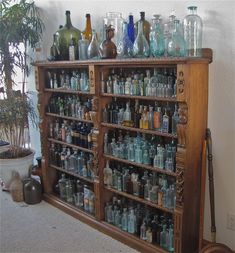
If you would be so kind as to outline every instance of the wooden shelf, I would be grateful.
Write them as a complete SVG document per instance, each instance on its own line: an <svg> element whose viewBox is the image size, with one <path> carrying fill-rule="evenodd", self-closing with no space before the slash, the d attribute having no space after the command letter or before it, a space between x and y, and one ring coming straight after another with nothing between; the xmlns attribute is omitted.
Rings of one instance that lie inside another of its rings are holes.
<svg viewBox="0 0 235 253"><path fill-rule="evenodd" d="M52 164L48 165L52 168L53 168L59 171L63 172L67 174L83 180L84 181L88 182L89 183L93 184L94 182L93 180L82 176L78 174L64 169L60 167L56 166Z"/></svg>
<svg viewBox="0 0 235 253"><path fill-rule="evenodd" d="M173 102L177 102L176 98L168 98L153 96L142 96L128 95L114 94L106 93L102 93L101 96L108 97L113 97L129 99L137 99L141 100L156 101Z"/></svg>
<svg viewBox="0 0 235 253"><path fill-rule="evenodd" d="M164 137L177 139L177 135L175 135L168 133L164 133L159 131L143 129L131 127L128 127L116 124L106 123L101 123L101 125L105 127L110 128L120 129L128 131L132 131L148 134L160 136L163 136Z"/></svg>
<svg viewBox="0 0 235 253"><path fill-rule="evenodd" d="M91 120L81 119L74 117L67 116L63 116L53 113L46 113L47 116L54 117L58 118L65 119L73 121L77 121L82 122L89 123L93 124L93 121Z"/></svg>
<svg viewBox="0 0 235 253"><path fill-rule="evenodd" d="M107 227L111 227L109 228L113 230L119 231L130 240L135 240L133 241L138 240L139 242L139 243L143 244L143 246L151 247L154 251L152 252L159 253L170 253L166 250L165 250L159 246L155 245L157 244L152 244L148 242L141 239L135 235L134 235L122 230L119 228L105 221L102 221L103 225L104 223ZM140 252L144 252L146 251L142 251Z"/></svg>
<svg viewBox="0 0 235 253"><path fill-rule="evenodd" d="M94 154L94 151L90 149L85 148L72 144L71 144L61 141L51 138L48 138L48 141L59 144L73 148L79 150L90 153Z"/></svg>
<svg viewBox="0 0 235 253"><path fill-rule="evenodd" d="M105 154L103 155L106 159L118 161L123 163L131 165L142 168L156 172L158 172L162 174L164 174L174 177L178 176L176 174L176 173L168 171L158 168L152 167L153 166L138 163L123 159L115 157L115 156Z"/></svg>
<svg viewBox="0 0 235 253"><path fill-rule="evenodd" d="M172 210L168 208L162 207L154 203L144 199L131 194L129 194L125 192L119 191L115 189L107 187L104 187L106 190L117 194L125 197L136 201L141 203L155 208L168 213L174 214L174 210L172 208Z"/></svg>
<svg viewBox="0 0 235 253"><path fill-rule="evenodd" d="M59 88L55 89L47 88L44 89L45 92L60 93L65 93L69 94L82 95L93 96L95 95L89 92L85 92L72 90Z"/></svg>

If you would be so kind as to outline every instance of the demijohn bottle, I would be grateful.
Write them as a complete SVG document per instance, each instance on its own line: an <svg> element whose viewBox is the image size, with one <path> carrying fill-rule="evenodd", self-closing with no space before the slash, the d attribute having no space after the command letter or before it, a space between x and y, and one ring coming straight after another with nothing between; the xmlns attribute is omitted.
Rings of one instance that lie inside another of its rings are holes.
<svg viewBox="0 0 235 253"><path fill-rule="evenodd" d="M73 37L74 41L75 57L75 59L78 59L78 41L81 37L81 31L72 26L70 15L70 11L67 10L66 13L66 23L63 28L60 29L55 33L59 35L58 36L59 50L61 54L61 60L69 60L69 46L71 41L71 37Z"/></svg>

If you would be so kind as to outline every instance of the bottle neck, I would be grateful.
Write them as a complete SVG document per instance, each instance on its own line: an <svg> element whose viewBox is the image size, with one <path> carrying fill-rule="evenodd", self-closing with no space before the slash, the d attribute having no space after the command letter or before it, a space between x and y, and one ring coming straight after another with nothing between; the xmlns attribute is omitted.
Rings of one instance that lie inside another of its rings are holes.
<svg viewBox="0 0 235 253"><path fill-rule="evenodd" d="M143 33L143 21L140 20L138 23L138 35L142 35Z"/></svg>
<svg viewBox="0 0 235 253"><path fill-rule="evenodd" d="M86 25L85 30L91 30L91 21L90 16L86 16Z"/></svg>
<svg viewBox="0 0 235 253"><path fill-rule="evenodd" d="M66 13L66 25L64 25L68 28L72 27L71 19L70 14L71 13Z"/></svg>

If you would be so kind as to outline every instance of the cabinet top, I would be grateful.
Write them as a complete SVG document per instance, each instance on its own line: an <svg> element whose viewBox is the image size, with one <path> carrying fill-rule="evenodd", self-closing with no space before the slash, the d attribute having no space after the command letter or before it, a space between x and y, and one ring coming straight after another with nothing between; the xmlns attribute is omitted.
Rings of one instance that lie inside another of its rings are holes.
<svg viewBox="0 0 235 253"><path fill-rule="evenodd" d="M203 48L205 49L202 49L202 57L164 57L156 58L152 57L148 58L142 58L114 59L110 59L90 60L86 60L64 61L41 61L35 62L32 64L33 66L50 67L55 67L53 68L62 67L66 67L66 66L70 67L85 66L83 67L90 65L105 66L109 66L111 67L115 65L116 66L134 65L136 66L140 65L142 66L146 64L147 65L159 65L174 64L197 63L211 63L212 61L212 49L207 48Z"/></svg>

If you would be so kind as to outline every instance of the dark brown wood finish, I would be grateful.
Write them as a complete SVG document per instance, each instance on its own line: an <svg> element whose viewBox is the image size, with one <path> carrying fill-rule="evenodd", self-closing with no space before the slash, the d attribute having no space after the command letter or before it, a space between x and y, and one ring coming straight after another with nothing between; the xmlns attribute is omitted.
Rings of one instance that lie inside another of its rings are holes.
<svg viewBox="0 0 235 253"><path fill-rule="evenodd" d="M42 150L42 160L43 180L45 192L44 196L45 200L78 219L144 253L163 253L167 252L159 247L148 243L117 228L103 221L104 217L104 204L114 195L120 195L173 215L174 225L174 237L175 253L189 253L198 252L199 238L199 223L202 228L202 220L200 224L200 196L204 194L204 187L201 193L201 174L203 159L203 146L207 124L208 90L208 66L212 59L212 52L209 48L203 51L203 58L159 58L116 60L75 61L71 62L64 61L54 62L35 62L36 86L38 92L39 100L38 105L41 119L40 127ZM58 177L56 172L63 169L49 165L48 149L50 142L60 143L95 154L95 179L91 182L84 178L84 180L93 185L96 198L95 206L96 210L94 217L64 202L51 193ZM177 196L175 210L169 210L143 199L105 187L103 183L103 169L107 159L132 165L141 168L165 174L176 178ZM173 138L178 140L176 163L176 172L170 172L150 166L136 163L103 154L103 141L104 135L110 128L114 131L119 129L163 136L163 138ZM123 99L142 99L148 101L155 100L165 102L177 102L179 106L180 121L177 127L177 135L165 134L155 131L132 128L102 122L102 109L111 101L113 96ZM48 138L48 125L54 117L72 120L79 120L71 117L64 117L49 113L45 110L50 97L54 93L61 93L76 94L80 96L91 96L93 105L91 121L81 120L94 124L94 131L92 137L94 144L93 150L89 150ZM149 97L117 95L101 93L101 71L106 79L110 70L114 68L130 69L159 67L177 67L177 97L172 99ZM90 94L81 92L57 89L47 89L45 83L46 71L52 69L80 69L82 68L88 69L90 81L92 85Z"/></svg>

